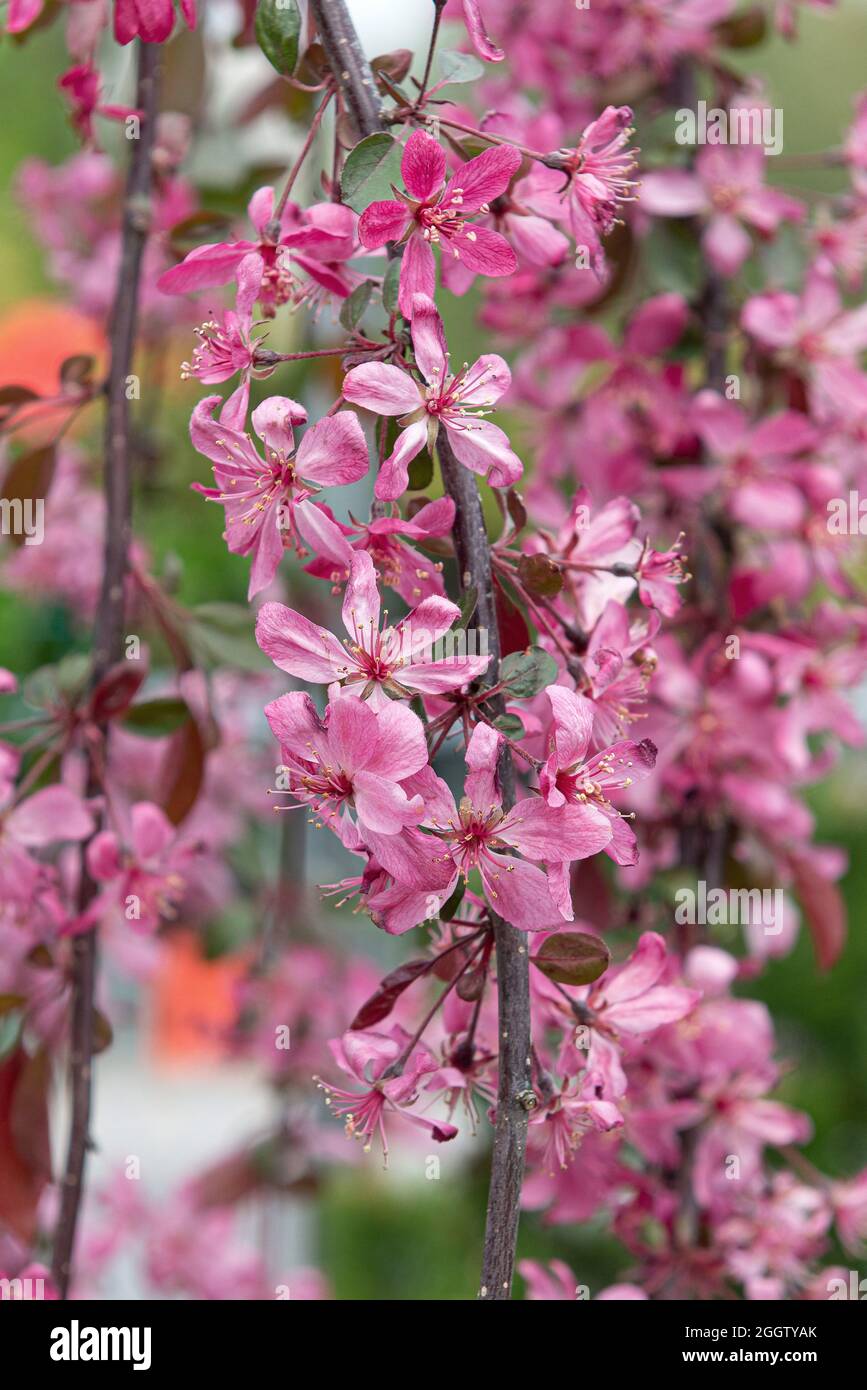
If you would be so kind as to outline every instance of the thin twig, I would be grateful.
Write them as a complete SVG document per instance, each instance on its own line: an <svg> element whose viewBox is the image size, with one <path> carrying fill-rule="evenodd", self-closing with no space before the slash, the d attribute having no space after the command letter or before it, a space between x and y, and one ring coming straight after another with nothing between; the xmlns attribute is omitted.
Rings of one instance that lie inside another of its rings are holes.
<svg viewBox="0 0 867 1390"><path fill-rule="evenodd" d="M95 623L91 684L94 688L109 668L124 656L124 598L131 533L131 466L127 388L135 344L141 264L150 223L151 158L155 135L159 46L138 42L136 106L143 116L130 163L123 214L121 258L110 328L110 364L107 391L108 402L105 441L104 482L106 513L102 585ZM81 1202L91 1114L97 943L94 926L75 937L72 950L72 1012L69 1068L72 1108L69 1143L54 1245L52 1272L61 1299L68 1297L75 1240ZM86 909L95 892L82 859L80 906Z"/></svg>

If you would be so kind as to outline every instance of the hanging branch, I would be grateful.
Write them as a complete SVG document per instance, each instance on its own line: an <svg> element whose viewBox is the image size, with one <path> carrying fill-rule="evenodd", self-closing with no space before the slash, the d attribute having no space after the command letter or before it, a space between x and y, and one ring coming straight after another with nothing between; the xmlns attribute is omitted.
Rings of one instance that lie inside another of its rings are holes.
<svg viewBox="0 0 867 1390"><path fill-rule="evenodd" d="M496 945L499 1022L499 1088L481 1280L479 1297L486 1300L506 1300L511 1292L525 1158L528 1112L536 1104L530 1074L529 959L523 934L492 913ZM453 533L462 591L472 588L476 591L476 624L487 633L491 659L486 678L492 686L497 680L500 656L490 550L479 493L474 477L456 460L442 430L438 450L444 484L456 507ZM311 0L311 10L345 107L351 113L362 136L382 130L381 109L374 80L343 0ZM505 809L514 804L514 772L510 752L504 744L499 767ZM489 702L502 712L502 700L497 695Z"/></svg>
<svg viewBox="0 0 867 1390"><path fill-rule="evenodd" d="M94 628L91 688L95 688L111 666L124 656L125 584L129 560L132 491L128 383L135 343L142 258L150 224L151 159L155 135L159 45L138 43L136 106L142 117L138 137L134 142L126 187L121 234L121 258L110 324L110 362L106 386L107 404L103 482L106 512L102 583ZM62 1300L68 1296L76 1231L80 1211L91 1114L97 943L95 926L77 936L73 942L71 1043L69 1064L71 1100L70 1134L53 1255L53 1276ZM80 908L84 911L94 897L94 889L82 861ZM98 786L91 771L88 792L93 795Z"/></svg>
<svg viewBox="0 0 867 1390"><path fill-rule="evenodd" d="M495 933L498 998L498 1099L479 1298L491 1301L509 1299L511 1291L525 1160L528 1114L537 1102L531 1083L529 965L525 933L491 913ZM443 430L437 447L444 484L456 507L453 533L462 593L472 587L476 594L475 622L487 635L491 659L487 674L488 684L497 683L500 653L490 549L476 478L456 460ZM498 771L505 810L515 804L514 769L510 749L503 744ZM505 705L499 694L487 702L501 713Z"/></svg>

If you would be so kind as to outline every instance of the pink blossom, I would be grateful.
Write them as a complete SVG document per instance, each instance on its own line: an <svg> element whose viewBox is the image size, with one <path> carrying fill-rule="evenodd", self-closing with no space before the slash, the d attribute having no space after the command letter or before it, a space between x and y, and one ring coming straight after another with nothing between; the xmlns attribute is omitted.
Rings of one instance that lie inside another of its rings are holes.
<svg viewBox="0 0 867 1390"><path fill-rule="evenodd" d="M571 901L553 897L546 874L536 865L547 860L555 864L586 858L604 848L611 838L611 822L601 811L588 805L562 805L554 810L540 797L530 795L505 812L496 772L502 736L481 723L474 730L466 751L468 772L464 795L458 808L447 784L430 771L406 784L409 790L420 792L425 804L425 823L434 830L442 848L439 856L430 856L444 871L445 883L431 876L432 867L409 856L405 842L396 840L391 860L383 863L396 880L396 887L379 898L373 915L388 931L396 929L390 918L391 909L400 909L401 931L430 915L432 902L438 906L448 898L462 876L466 879L473 869L479 871L487 898L495 911L522 931L550 929L553 921L572 918ZM415 890L416 921L406 920L413 912L401 888ZM507 851L516 849L524 858L517 859Z"/></svg>
<svg viewBox="0 0 867 1390"><path fill-rule="evenodd" d="M394 589L409 606L414 606L427 597L444 595L441 560L431 560L407 541L431 544L451 533L456 507L450 497L443 497L426 503L407 518L396 515L373 516L368 523L352 518L351 524L334 523L338 534L329 533L330 544L322 537L319 556L305 567L308 573L330 580L333 585L341 587L348 579L354 549L366 550L373 561L381 582Z"/></svg>
<svg viewBox="0 0 867 1390"><path fill-rule="evenodd" d="M114 34L118 43L127 44L137 37L147 43L163 43L171 37L175 19L174 0L115 0ZM180 0L181 13L188 28L194 29L197 21L196 0Z"/></svg>
<svg viewBox="0 0 867 1390"><path fill-rule="evenodd" d="M683 538L682 534L666 552L656 551L646 542L636 567L639 597L644 605L655 609L668 618L674 617L680 608L682 600L679 591L679 586L691 577L685 572L683 563L685 558L680 549Z"/></svg>
<svg viewBox="0 0 867 1390"><path fill-rule="evenodd" d="M627 146L633 133L631 108L608 105L596 120L587 125L575 147L559 150L557 168L536 166L522 187L522 199L530 209L543 217L566 222L578 247L586 247L592 270L600 279L604 270L604 254L601 241L614 227L620 205L631 197L636 182L631 176L636 167L634 151Z"/></svg>
<svg viewBox="0 0 867 1390"><path fill-rule="evenodd" d="M610 794L627 788L651 774L656 761L656 747L650 740L618 742L588 759L594 720L594 709L590 701L560 685L552 685L545 692L552 710L552 722L548 737L550 753L539 773L540 790L550 806L555 807L571 804L594 806L610 819L613 837L604 850L618 864L634 864L638 857L637 840L629 824L610 802Z"/></svg>
<svg viewBox="0 0 867 1390"><path fill-rule="evenodd" d="M136 931L154 932L161 922L175 917L186 891L186 873L200 850L196 843L184 842L161 808L147 801L134 804L130 810L128 840L109 830L98 833L87 847L88 871L96 882L111 885L111 893L105 891L100 900L101 905L114 911L120 911Z"/></svg>
<svg viewBox="0 0 867 1390"><path fill-rule="evenodd" d="M656 933L645 932L629 960L618 968L607 972L598 985L594 986L588 996L588 1005L595 1015L594 1026L615 1038L640 1036L677 1021L689 1013L701 997L699 992L679 985L666 983L669 967L669 959L664 939Z"/></svg>
<svg viewBox="0 0 867 1390"><path fill-rule="evenodd" d="M802 221L805 210L803 204L776 189L766 187L764 181L766 155L761 145L745 145L703 147L696 156L694 171L675 169L647 173L642 178L641 207L652 215L671 217L700 216L705 220L702 245L710 263L725 277L736 274L753 249L743 223L747 224L765 238L773 237L782 221Z"/></svg>
<svg viewBox="0 0 867 1390"><path fill-rule="evenodd" d="M98 69L88 62L74 66L65 72L58 81L58 87L71 104L73 125L85 141L92 142L94 137L93 126L93 115L99 115L107 119L124 120L129 116L136 114L135 108L114 104L105 104L100 101L102 82Z"/></svg>
<svg viewBox="0 0 867 1390"><path fill-rule="evenodd" d="M523 467L503 431L483 418L507 390L512 379L506 362L496 354L487 354L452 376L442 321L432 300L418 294L413 301L412 339L416 362L426 384L418 383L407 371L385 363L367 363L352 369L344 379L343 394L347 400L383 416L400 416L403 427L392 454L381 465L375 487L376 497L391 501L401 496L408 484L408 464L425 446L433 450L441 425L458 460L495 487L509 487L522 475Z"/></svg>
<svg viewBox="0 0 867 1390"><path fill-rule="evenodd" d="M427 1131L436 1142L445 1142L457 1136L458 1128L447 1122L427 1119L410 1108L417 1103L420 1080L437 1069L436 1059L423 1044L408 1048L411 1036L396 1026L388 1033L365 1031L350 1031L330 1044L333 1056L340 1069L366 1089L361 1092L339 1088L320 1080L331 1113L345 1119L346 1134L362 1141L365 1151L369 1151L374 1137L378 1135L386 1164L388 1157L388 1146L385 1124L388 1115L396 1114Z"/></svg>
<svg viewBox="0 0 867 1390"><path fill-rule="evenodd" d="M232 553L253 556L248 595L252 598L272 581L282 556L285 534L299 544L299 532L317 549L320 530L335 531L334 523L310 500L321 487L345 485L359 480L369 469L367 446L357 418L349 411L325 418L306 431L296 452L293 428L308 419L304 408L287 397L271 396L253 411L253 427L264 443L264 458L258 452L249 435L234 427L234 410L231 421L215 420L212 413L220 398L214 395L201 401L194 410L190 427L193 446L213 462L216 488L196 487L204 496L225 506L227 543Z"/></svg>
<svg viewBox="0 0 867 1390"><path fill-rule="evenodd" d="M292 691L271 702L264 710L272 731L280 743L288 794L298 803L310 806L322 823L328 823L338 835L351 832L353 812L362 835L369 832L387 837L421 821L425 811L421 796L408 795L400 784L427 765L427 750L422 723L406 706L390 701L378 714L355 695L333 693L323 719L319 716L308 694Z"/></svg>
<svg viewBox="0 0 867 1390"><path fill-rule="evenodd" d="M488 62L499 63L506 57L504 51L495 44L488 34L478 0L451 0L446 12L448 19L452 17L452 9L457 10L459 3L470 40L475 51L479 57Z"/></svg>
<svg viewBox="0 0 867 1390"><path fill-rule="evenodd" d="M165 294L181 294L228 283L235 279L242 260L254 253L259 259L259 283L253 298L260 301L265 317L274 317L278 306L291 302L321 298L323 293L345 299L359 278L348 273L344 263L356 251L355 214L343 205L317 204L302 213L293 203L285 205L279 219L275 219L274 189L266 186L256 191L248 205L248 215L258 239L254 241L245 239L200 245L192 250L181 263L162 274L156 284ZM302 286L290 269L289 253L311 279L309 286Z"/></svg>
<svg viewBox="0 0 867 1390"><path fill-rule="evenodd" d="M462 165L446 184L446 156L438 142L424 130L414 130L405 144L402 159L402 173L407 192L399 194L399 200L373 202L362 214L358 231L363 245L372 250L388 242L406 242L400 271L399 310L407 320L415 314L414 296L434 297L436 285L433 245L439 245L472 272L489 276L508 276L518 267L513 250L500 234L480 225L470 226L467 220L488 209L490 203L504 193L521 162L521 155L513 146L494 146Z"/></svg>
<svg viewBox="0 0 867 1390"><path fill-rule="evenodd" d="M240 262L237 271L238 288L235 309L222 311L220 318L207 321L195 330L198 343L192 354L192 360L181 364L182 379L196 378L206 385L220 383L241 372L241 383L221 417L243 429L248 405L250 379L254 372L256 348L259 340L252 337L252 311L261 283L262 261L257 254L251 253Z"/></svg>
<svg viewBox="0 0 867 1390"><path fill-rule="evenodd" d="M350 638L344 647L337 638L302 615L278 603L264 603L257 620L256 636L260 646L281 670L306 680L325 683L339 681L359 692L375 709L383 709L395 695L407 699L418 693L435 695L457 690L486 671L488 655L465 655L449 650L438 656L431 649L444 638L460 615L459 607L441 596L427 598L395 626L380 630L380 598L373 564L367 551L357 551L352 554L351 576L345 592L342 617Z"/></svg>
<svg viewBox="0 0 867 1390"><path fill-rule="evenodd" d="M16 805L0 806L0 898L12 901L26 901L31 897L42 874L41 866L31 853L67 842L85 840L93 831L93 818L82 799L67 787L53 784L34 793Z"/></svg>
<svg viewBox="0 0 867 1390"><path fill-rule="evenodd" d="M742 325L763 347L804 370L809 375L813 404L820 417L830 414L847 419L867 415L867 376L856 363L857 356L867 345L867 306L845 311L830 267L819 259L809 269L801 298L791 292L775 291L759 294L748 300L741 315Z"/></svg>

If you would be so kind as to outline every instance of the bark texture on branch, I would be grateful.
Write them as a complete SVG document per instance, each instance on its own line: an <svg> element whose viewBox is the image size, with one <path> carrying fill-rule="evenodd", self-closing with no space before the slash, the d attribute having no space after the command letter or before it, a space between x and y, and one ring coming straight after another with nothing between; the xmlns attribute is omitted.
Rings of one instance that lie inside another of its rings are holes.
<svg viewBox="0 0 867 1390"><path fill-rule="evenodd" d="M313 17L334 78L339 87L345 107L363 137L382 131L381 103L372 70L364 52L344 0L310 0L310 10Z"/></svg>
<svg viewBox="0 0 867 1390"><path fill-rule="evenodd" d="M529 959L525 934L493 914L496 949L498 1000L498 1100L479 1298L488 1301L508 1300L511 1295L525 1159L529 1110L535 1102L531 1081ZM473 587L477 596L474 622L487 633L491 660L486 678L490 684L497 683L500 648L489 544L476 478L456 459L442 430L437 445L444 485L455 504L454 540L462 592ZM515 778L511 752L504 744L498 769L505 808L515 803ZM491 702L503 706L500 696Z"/></svg>
<svg viewBox="0 0 867 1390"><path fill-rule="evenodd" d="M109 332L110 350L103 483L106 506L103 572L94 630L91 688L95 687L106 673L124 654L124 598L130 546L132 485L130 452L128 383L135 344L142 258L150 224L150 199L160 46L138 43L136 108L142 113L138 137L133 143L123 210L121 256ZM91 1115L97 944L95 927L75 937L72 950L72 1010L69 1066L71 1099L70 1134L54 1246L52 1271L61 1299L68 1296L77 1226L81 1203ZM95 891L83 864L79 906L86 909ZM89 791L92 795L99 787L91 775Z"/></svg>

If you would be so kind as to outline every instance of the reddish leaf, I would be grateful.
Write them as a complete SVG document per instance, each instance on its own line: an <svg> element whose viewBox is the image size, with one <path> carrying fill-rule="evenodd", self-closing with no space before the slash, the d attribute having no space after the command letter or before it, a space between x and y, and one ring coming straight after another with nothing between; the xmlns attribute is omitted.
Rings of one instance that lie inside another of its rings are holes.
<svg viewBox="0 0 867 1390"><path fill-rule="evenodd" d="M405 963L383 978L375 992L361 1007L350 1025L350 1029L355 1030L372 1027L390 1014L397 1000L409 985L429 970L434 962L429 959L419 959Z"/></svg>
<svg viewBox="0 0 867 1390"><path fill-rule="evenodd" d="M518 564L518 576L525 590L533 596L553 597L558 594L563 587L564 580L562 571L558 565L546 555L535 554L533 555L522 555Z"/></svg>
<svg viewBox="0 0 867 1390"><path fill-rule="evenodd" d="M458 996L466 1002L474 1002L478 1000L484 987L488 971L488 961L486 960L461 976L455 988Z"/></svg>
<svg viewBox="0 0 867 1390"><path fill-rule="evenodd" d="M182 822L195 804L203 784L206 756L206 750L201 731L195 721L191 719L172 737L167 749L162 771L161 790L158 801L173 824L178 825Z"/></svg>
<svg viewBox="0 0 867 1390"><path fill-rule="evenodd" d="M532 962L550 979L562 984L579 985L592 983L604 973L610 963L610 954L604 942L594 935L577 932L559 932L545 939L536 955L531 957Z"/></svg>
<svg viewBox="0 0 867 1390"><path fill-rule="evenodd" d="M90 706L90 717L99 725L123 713L129 706L144 680L147 673L143 664L123 661L112 666L98 683L91 697Z"/></svg>
<svg viewBox="0 0 867 1390"><path fill-rule="evenodd" d="M499 582L495 580L495 602L502 657L514 652L524 651L532 642L532 636L522 612L506 593Z"/></svg>
<svg viewBox="0 0 867 1390"><path fill-rule="evenodd" d="M53 444L20 455L7 469L0 492L4 498L10 501L20 500L22 504L43 501L48 497L56 465L56 450ZM22 546L26 535L13 533L8 537L13 545Z"/></svg>
<svg viewBox="0 0 867 1390"><path fill-rule="evenodd" d="M94 368L96 364L93 356L89 354L76 354L64 360L59 369L59 381L65 387L88 386L91 381Z"/></svg>
<svg viewBox="0 0 867 1390"><path fill-rule="evenodd" d="M37 1207L44 1188L50 1176L50 1147L48 1109L49 1064L46 1052L40 1052L31 1057L19 1046L0 1065L0 1223L26 1244L30 1244L35 1236Z"/></svg>
<svg viewBox="0 0 867 1390"><path fill-rule="evenodd" d="M829 970L839 958L846 940L847 932L846 909L841 893L834 882L820 874L808 860L793 857L791 861L796 889L809 925L820 970Z"/></svg>

